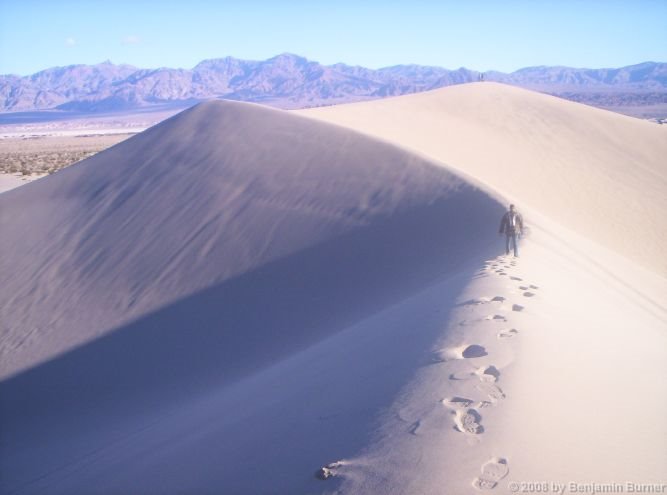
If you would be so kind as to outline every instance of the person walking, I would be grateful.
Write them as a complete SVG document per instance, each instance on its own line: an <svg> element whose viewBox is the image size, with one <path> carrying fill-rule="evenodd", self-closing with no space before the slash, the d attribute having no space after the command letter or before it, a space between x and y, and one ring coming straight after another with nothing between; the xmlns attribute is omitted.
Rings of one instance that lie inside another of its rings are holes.
<svg viewBox="0 0 667 495"><path fill-rule="evenodd" d="M515 206L511 204L508 211L503 216L500 224L499 235L505 234L506 238L506 255L510 255L510 245L512 245L515 257L519 257L518 246L518 240L523 230L523 223L522 216L516 211Z"/></svg>

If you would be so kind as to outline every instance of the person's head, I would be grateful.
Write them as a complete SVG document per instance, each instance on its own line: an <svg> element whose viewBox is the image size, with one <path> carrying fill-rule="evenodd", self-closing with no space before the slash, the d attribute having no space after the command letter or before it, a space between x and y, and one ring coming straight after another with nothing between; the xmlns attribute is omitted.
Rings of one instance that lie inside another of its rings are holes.
<svg viewBox="0 0 667 495"><path fill-rule="evenodd" d="M510 204L509 206L509 210L510 212L514 212L515 211L515 207L514 204Z"/></svg>

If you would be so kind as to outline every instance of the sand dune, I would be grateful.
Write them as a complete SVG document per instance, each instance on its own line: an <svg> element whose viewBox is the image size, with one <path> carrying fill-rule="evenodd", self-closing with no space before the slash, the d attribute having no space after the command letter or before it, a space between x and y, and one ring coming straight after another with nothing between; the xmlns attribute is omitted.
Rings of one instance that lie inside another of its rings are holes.
<svg viewBox="0 0 667 495"><path fill-rule="evenodd" d="M644 121L526 90L496 83L472 83L396 98L298 111L304 115L345 126L395 143L452 166L503 192L508 199L542 212L562 225L615 250L638 263L667 276L667 256L663 253L667 240L667 166L667 128Z"/></svg>
<svg viewBox="0 0 667 495"><path fill-rule="evenodd" d="M83 492L87 482L79 477L67 482L58 466L74 465L95 449L157 421L171 407L187 405L193 397L229 387L407 297L448 274L462 270L493 251L493 243L482 235L494 228L502 207L494 198L453 174L395 147L341 128L251 104L212 101L198 106L62 172L1 195L1 269L6 282L2 287L2 421L5 434L2 449L2 477L12 490L31 492L42 482L62 493Z"/></svg>
<svg viewBox="0 0 667 495"><path fill-rule="evenodd" d="M524 258L514 262L502 257L490 260L460 295L460 309L453 311L441 342L432 349L440 370L425 368L396 397L378 433L368 447L337 470L345 493L437 493L440 487L452 494L491 489L504 493L538 489L530 483L541 479L551 491L592 491L595 484L618 483L626 491L664 490L663 467L667 462L667 402L658 377L667 372L667 284L664 253L667 201L664 159L667 143L664 129L643 122L515 88L485 82L386 100L303 111L306 115L352 128L399 144L468 173L520 207L531 231L523 246ZM636 396L649 420L639 429L632 419L637 409L621 397ZM403 432L408 424L419 440L412 439ZM435 406L440 397L447 414Z"/></svg>
<svg viewBox="0 0 667 495"><path fill-rule="evenodd" d="M132 493L342 493L423 494L536 491L530 482L545 482L551 492L592 483L662 484L667 457L667 402L662 381L667 371L667 287L659 245L664 236L663 134L650 125L525 91L484 83L393 99L310 111L305 114L362 130L366 133L255 105L219 101L200 105L65 171L0 195L0 269L8 278L1 288L2 350L0 480L8 493L101 494ZM530 228L519 259L499 255L498 220L508 200L518 203ZM623 192L628 208L614 206L615 191Z"/></svg>
<svg viewBox="0 0 667 495"><path fill-rule="evenodd" d="M465 208L458 218L437 216L445 200L475 203L462 192L470 189L463 181L399 149L329 125L314 125L306 119L251 104L212 102L194 108L61 173L2 195L2 269L8 280L3 297L9 310L3 319L3 376L31 365L177 299L218 284L306 248L349 234L372 233L368 228L395 221L402 222L419 211L420 220L411 225L420 234L443 240L451 221L467 230L489 222L476 208ZM421 242L404 234L391 243L399 251ZM428 258L417 257L416 263L428 263ZM452 235L450 242L463 242Z"/></svg>

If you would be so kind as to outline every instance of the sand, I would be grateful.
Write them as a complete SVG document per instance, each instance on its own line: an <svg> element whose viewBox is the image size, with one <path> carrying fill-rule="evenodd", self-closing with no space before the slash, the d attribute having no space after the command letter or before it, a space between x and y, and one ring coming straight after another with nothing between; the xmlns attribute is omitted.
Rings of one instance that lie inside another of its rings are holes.
<svg viewBox="0 0 667 495"><path fill-rule="evenodd" d="M7 191L28 183L34 180L36 180L45 176L45 174L33 174L25 175L18 173L0 173L0 193Z"/></svg>
<svg viewBox="0 0 667 495"><path fill-rule="evenodd" d="M421 236L457 243L462 240L445 238L447 221L465 230L496 222L479 210L486 207L497 213L500 206L492 199L476 200L464 194L465 189L488 199L487 195L447 172L400 149L327 124L314 125L307 119L257 105L228 102L211 102L184 113L91 158L50 177L2 194L2 268L12 288L5 286L6 307L16 306L3 319L1 377L35 364L186 296L217 286L299 251L349 235L350 242L358 242L353 235L388 236L384 242L408 256L407 245L415 249L416 262L427 264L438 248ZM460 196L460 205L471 204L464 217L434 213L453 209L445 200ZM383 231L394 222L407 225L416 237ZM393 262L393 248L384 250L388 258L377 255L376 264ZM411 273L416 280L435 276L422 267L423 274ZM409 219L418 214L424 218L410 226ZM453 254L450 264L462 257ZM369 301L380 296L369 293ZM86 311L71 311L74 306Z"/></svg>
<svg viewBox="0 0 667 495"><path fill-rule="evenodd" d="M509 200L542 212L563 226L614 250L663 275L667 275L667 257L663 254L667 241L667 169L664 158L667 154L667 127L526 90L495 83L472 83L397 98L299 111L304 115L349 127L406 147L434 160L447 164L503 192Z"/></svg>
<svg viewBox="0 0 667 495"><path fill-rule="evenodd" d="M453 493L580 492L591 483L662 487L667 463L667 398L662 381L667 371L667 285L657 244L665 233L658 215L636 216L628 242L610 242L620 231L607 220L615 199L601 184L617 181L633 206L663 212L662 141L630 118L610 121L607 113L525 91L485 83L386 100L386 111L374 102L315 110L306 117L249 104L224 102L201 105L66 170L0 195L0 269L8 281L0 289L2 350L0 478L9 493ZM516 201L528 227L518 259L504 255L496 229L509 200ZM538 146L554 140L562 145L549 149L535 171L531 157ZM436 120L459 136L440 146L441 132L426 132ZM605 158L582 170L569 164L580 154ZM558 194L587 209L575 219L572 206L554 208ZM482 158L495 150L504 168L484 167ZM461 112L457 125L451 120L457 105L481 112L483 119ZM362 130L366 135L311 119L312 115ZM539 173L552 191L535 195ZM564 183L554 178L552 167L577 179ZM630 176L618 154L636 160Z"/></svg>

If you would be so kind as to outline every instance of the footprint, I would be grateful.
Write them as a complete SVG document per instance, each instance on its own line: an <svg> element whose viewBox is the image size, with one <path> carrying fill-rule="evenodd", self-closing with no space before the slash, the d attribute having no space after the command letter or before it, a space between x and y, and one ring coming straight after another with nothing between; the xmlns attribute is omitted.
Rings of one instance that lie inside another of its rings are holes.
<svg viewBox="0 0 667 495"><path fill-rule="evenodd" d="M334 474L331 470L326 467L322 467L315 473L315 477L321 480L326 480L331 477L335 475Z"/></svg>
<svg viewBox="0 0 667 495"><path fill-rule="evenodd" d="M319 479L324 480L336 475L335 470L343 465L343 461L337 461L328 464L322 467L315 473L315 477Z"/></svg>
<svg viewBox="0 0 667 495"><path fill-rule="evenodd" d="M417 435L417 431L421 425L421 424L420 420L418 420L416 421L410 425L409 432L413 435Z"/></svg>
<svg viewBox="0 0 667 495"><path fill-rule="evenodd" d="M515 329L507 329L509 330L504 330L498 333L497 335L498 339L504 340L505 339L509 339L515 337L518 333L519 332Z"/></svg>
<svg viewBox="0 0 667 495"><path fill-rule="evenodd" d="M524 307L524 306L517 304L513 304L512 309L513 311L517 311L518 312L523 311Z"/></svg>
<svg viewBox="0 0 667 495"><path fill-rule="evenodd" d="M483 346L474 344L470 345L465 345L454 348L445 349L435 352L433 359L434 362L446 362L455 359L464 359L475 358L485 356L488 354Z"/></svg>
<svg viewBox="0 0 667 495"><path fill-rule="evenodd" d="M538 286L531 284L529 287L533 289L539 289L539 286Z"/></svg>
<svg viewBox="0 0 667 495"><path fill-rule="evenodd" d="M493 383L479 383L476 387L479 391L486 394L491 402L495 404L506 397L502 389Z"/></svg>
<svg viewBox="0 0 667 495"><path fill-rule="evenodd" d="M535 294L529 291L527 291L523 293L523 296L527 297L531 297L535 296Z"/></svg>
<svg viewBox="0 0 667 495"><path fill-rule="evenodd" d="M474 373L479 377L481 381L486 382L494 382L498 380L500 373L498 369L495 366L491 365L485 367L481 367Z"/></svg>
<svg viewBox="0 0 667 495"><path fill-rule="evenodd" d="M469 399L461 397L457 397L453 397L445 398L441 400L442 404L447 408L455 410L466 409L473 404L473 401Z"/></svg>
<svg viewBox="0 0 667 495"><path fill-rule="evenodd" d="M474 374L476 373L467 371L469 372L462 371L464 372L458 372L452 373L449 375L449 379L452 380L456 381L463 380L468 380L473 378L477 376Z"/></svg>
<svg viewBox="0 0 667 495"><path fill-rule="evenodd" d="M474 487L479 490L490 490L496 487L497 486L497 482L496 482L478 477L473 482L473 487Z"/></svg>
<svg viewBox="0 0 667 495"><path fill-rule="evenodd" d="M484 356L488 354L483 346L477 345L469 345L463 350L461 354L463 358L471 358L480 357Z"/></svg>
<svg viewBox="0 0 667 495"><path fill-rule="evenodd" d="M471 299L462 303L459 304L463 306L474 305L479 305L488 303L490 301L489 298L481 297L479 298Z"/></svg>
<svg viewBox="0 0 667 495"><path fill-rule="evenodd" d="M451 373L448 379L456 381L477 379L485 383L492 383L498 380L500 376L500 371L495 366L492 365L488 366L482 366L473 371L462 371ZM488 394L487 390L482 390L483 392ZM499 394L494 391L494 396Z"/></svg>
<svg viewBox="0 0 667 495"><path fill-rule="evenodd" d="M489 315L484 318L486 320L491 320L496 321L503 322L507 321L505 317L505 316L497 314L493 315Z"/></svg>
<svg viewBox="0 0 667 495"><path fill-rule="evenodd" d="M455 421L457 430L461 432L472 434L478 434L483 432L483 428L481 424L481 417L477 411L473 409L469 409L465 410L458 410L456 416Z"/></svg>
<svg viewBox="0 0 667 495"><path fill-rule="evenodd" d="M509 278L512 280L519 281L520 281L524 280L518 277L513 276Z"/></svg>
<svg viewBox="0 0 667 495"><path fill-rule="evenodd" d="M492 298L491 301L496 302L502 302L506 300L506 298L502 296L496 296Z"/></svg>
<svg viewBox="0 0 667 495"><path fill-rule="evenodd" d="M500 480L507 476L509 470L507 460L503 458L492 458L481 467L481 475L473 481L473 486L480 490L489 490L495 488Z"/></svg>
<svg viewBox="0 0 667 495"><path fill-rule="evenodd" d="M523 290L527 290L531 287L524 285L522 285L518 287L520 288L518 289Z"/></svg>

